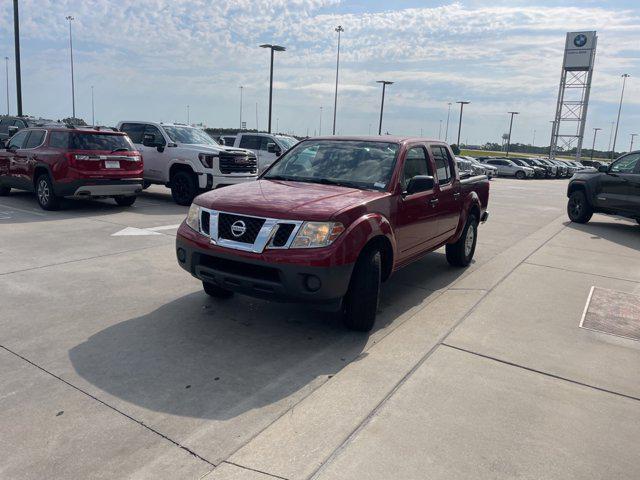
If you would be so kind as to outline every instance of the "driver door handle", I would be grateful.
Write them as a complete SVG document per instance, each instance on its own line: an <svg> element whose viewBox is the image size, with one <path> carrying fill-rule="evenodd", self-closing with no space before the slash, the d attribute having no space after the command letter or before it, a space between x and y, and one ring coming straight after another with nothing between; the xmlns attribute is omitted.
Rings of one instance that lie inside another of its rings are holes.
<svg viewBox="0 0 640 480"><path fill-rule="evenodd" d="M436 199L431 199L429 202L429 204L433 207L438 206L436 205L440 202L439 201L436 197Z"/></svg>
<svg viewBox="0 0 640 480"><path fill-rule="evenodd" d="M460 194L459 192L455 192L453 195L453 198L457 200L458 199L460 198Z"/></svg>

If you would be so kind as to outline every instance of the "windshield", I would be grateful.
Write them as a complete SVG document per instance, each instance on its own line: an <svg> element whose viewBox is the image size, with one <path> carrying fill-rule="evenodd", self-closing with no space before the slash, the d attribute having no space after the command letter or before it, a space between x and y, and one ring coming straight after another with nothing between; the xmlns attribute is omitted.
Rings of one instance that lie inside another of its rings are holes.
<svg viewBox="0 0 640 480"><path fill-rule="evenodd" d="M284 150L287 150L297 144L298 142L299 141L294 138L285 136L276 136L277 140L284 146Z"/></svg>
<svg viewBox="0 0 640 480"><path fill-rule="evenodd" d="M311 140L300 143L277 161L265 174L262 178L277 180L289 180L316 183L333 184L364 189L384 190L387 186L392 174L399 146L394 143L367 141L328 140Z"/></svg>
<svg viewBox="0 0 640 480"><path fill-rule="evenodd" d="M207 145L217 146L218 145L212 137L202 130L196 128L183 126L168 126L164 125L163 128L172 141L176 143Z"/></svg>

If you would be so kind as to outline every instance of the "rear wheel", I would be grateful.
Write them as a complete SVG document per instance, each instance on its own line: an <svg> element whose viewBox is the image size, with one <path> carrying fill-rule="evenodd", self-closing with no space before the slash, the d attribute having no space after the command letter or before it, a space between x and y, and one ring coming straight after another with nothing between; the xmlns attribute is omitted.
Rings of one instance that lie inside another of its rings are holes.
<svg viewBox="0 0 640 480"><path fill-rule="evenodd" d="M132 206L135 202L137 197L135 196L115 196L114 199L115 201L119 206L126 207Z"/></svg>
<svg viewBox="0 0 640 480"><path fill-rule="evenodd" d="M41 173L36 180L36 194L37 200L42 209L51 211L59 209L60 205L60 198L55 195L53 188L53 184L50 177L47 173Z"/></svg>
<svg viewBox="0 0 640 480"><path fill-rule="evenodd" d="M477 233L478 221L474 214L468 216L467 222L461 235L457 242L446 245L446 257L448 262L453 266L464 267L468 266L471 262L474 255L477 242Z"/></svg>
<svg viewBox="0 0 640 480"><path fill-rule="evenodd" d="M521 180L524 179L525 179L526 175L524 171L517 171L515 175L516 178Z"/></svg>
<svg viewBox="0 0 640 480"><path fill-rule="evenodd" d="M180 171L175 174L171 180L171 188L172 196L175 202L180 205L189 206L192 202L198 192L196 179L193 173L184 171Z"/></svg>
<svg viewBox="0 0 640 480"><path fill-rule="evenodd" d="M378 249L374 248L363 251L355 265L351 278L349 289L343 301L343 323L349 329L366 332L371 330L375 322L378 305L381 280L381 254Z"/></svg>
<svg viewBox="0 0 640 480"><path fill-rule="evenodd" d="M212 297L217 298L224 299L232 297L234 293L232 291L222 288L215 284L207 282L203 282L203 287L206 294Z"/></svg>
<svg viewBox="0 0 640 480"><path fill-rule="evenodd" d="M572 193L568 201L567 207L567 211L570 221L577 223L587 223L593 215L593 210L587 201L585 193L581 190L577 190Z"/></svg>
<svg viewBox="0 0 640 480"><path fill-rule="evenodd" d="M6 196L10 193L11 189L10 187L2 186L0 186L0 196Z"/></svg>

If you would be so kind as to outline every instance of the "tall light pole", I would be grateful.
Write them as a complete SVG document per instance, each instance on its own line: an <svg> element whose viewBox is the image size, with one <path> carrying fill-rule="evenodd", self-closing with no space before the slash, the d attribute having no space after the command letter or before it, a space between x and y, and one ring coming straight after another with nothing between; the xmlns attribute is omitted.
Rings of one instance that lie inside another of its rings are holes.
<svg viewBox="0 0 640 480"><path fill-rule="evenodd" d="M9 74L8 65L9 57L5 55L6 78L6 99L7 111L7 115L9 115L9 108L10 104L9 99Z"/></svg>
<svg viewBox="0 0 640 480"><path fill-rule="evenodd" d="M243 104L243 86L241 86L239 87L240 91L240 104L239 123L239 129L242 130L242 124Z"/></svg>
<svg viewBox="0 0 640 480"><path fill-rule="evenodd" d="M281 46L269 44L263 44L259 46L262 48L270 48L270 76L269 99L268 124L268 133L271 133L272 115L272 102L273 80L273 71L274 55L274 51L284 51L287 49Z"/></svg>
<svg viewBox="0 0 640 480"><path fill-rule="evenodd" d="M611 155L612 160L615 153L615 148L616 144L620 118L623 99L626 81L626 79L631 76L626 73L621 76L623 78L623 82L618 112L612 148Z"/></svg>
<svg viewBox="0 0 640 480"><path fill-rule="evenodd" d="M457 101L455 102L460 104L459 129L458 130L457 143L458 148L460 145L461 126L462 124L463 109L464 105L470 104L472 102L466 101Z"/></svg>
<svg viewBox="0 0 640 480"><path fill-rule="evenodd" d="M616 122L612 121L611 124L609 141L607 149L607 151L608 153L611 149L611 145L613 134L613 130L615 123Z"/></svg>
<svg viewBox="0 0 640 480"><path fill-rule="evenodd" d="M340 25L334 29L338 33L337 54L336 70L335 93L334 100L333 123L333 129L332 134L335 135L336 131L336 119L337 105L338 83L339 71L340 49L340 44L341 34L344 30L342 26Z"/></svg>
<svg viewBox="0 0 640 480"><path fill-rule="evenodd" d="M439 122L439 127L438 140L442 139L441 138L442 129L442 125L443 121L441 119Z"/></svg>
<svg viewBox="0 0 640 480"><path fill-rule="evenodd" d="M513 121L515 115L519 114L519 112L512 111L507 113L511 114L510 115L510 121L509 132L507 141L507 145L506 156L508 157L510 149L510 144L512 131Z"/></svg>
<svg viewBox="0 0 640 480"><path fill-rule="evenodd" d="M592 147L590 159L593 160L595 145L597 133L599 130L603 130L601 128L595 127L594 129L593 127L594 133Z"/></svg>
<svg viewBox="0 0 640 480"><path fill-rule="evenodd" d="M629 152L633 151L634 138L640 134L637 133L632 133L631 135L630 133L631 139L630 145Z"/></svg>
<svg viewBox="0 0 640 480"><path fill-rule="evenodd" d="M69 35L70 53L71 75L72 99L72 116L75 120L76 117L75 108L75 96L74 73L73 53L72 34L72 22L74 19L74 17L69 15L64 18L69 22Z"/></svg>
<svg viewBox="0 0 640 480"><path fill-rule="evenodd" d="M321 136L322 134L322 116L323 108L321 105L319 109L320 110L319 125L319 131L318 136Z"/></svg>
<svg viewBox="0 0 640 480"><path fill-rule="evenodd" d="M382 127L382 122L384 106L384 102L385 96L386 86L395 83L390 81L380 80L381 81L377 81L377 83L381 83L383 88L382 87L381 108L380 113L379 128L378 135L381 135Z"/></svg>
<svg viewBox="0 0 640 480"><path fill-rule="evenodd" d="M19 20L19 13L18 0L13 0L14 20L14 38L15 60L16 83L17 103L17 116L23 116L22 105L21 73L20 50Z"/></svg>
<svg viewBox="0 0 640 480"><path fill-rule="evenodd" d="M451 108L452 103L450 102L448 102L448 109L446 125L445 134L445 144L448 140L448 135L449 123Z"/></svg>
<svg viewBox="0 0 640 480"><path fill-rule="evenodd" d="M92 117L92 125L95 125L95 117L94 98L94 87L92 84L91 89L91 99Z"/></svg>
<svg viewBox="0 0 640 480"><path fill-rule="evenodd" d="M190 125L190 106L188 105L186 105L187 121L187 125Z"/></svg>

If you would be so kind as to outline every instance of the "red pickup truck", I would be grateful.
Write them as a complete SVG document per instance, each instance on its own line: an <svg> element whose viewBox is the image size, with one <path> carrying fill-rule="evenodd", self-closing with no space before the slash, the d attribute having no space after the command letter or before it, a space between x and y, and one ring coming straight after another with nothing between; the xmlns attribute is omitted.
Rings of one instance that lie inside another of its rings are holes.
<svg viewBox="0 0 640 480"><path fill-rule="evenodd" d="M478 226L488 218L489 182L485 176L460 178L452 152L446 143L423 139L383 136L379 137L330 137L305 140L285 152L258 180L204 193L195 199L177 235L176 252L179 264L202 282L206 294L223 299L236 292L272 300L322 304L342 312L346 327L367 332L374 325L381 283L398 269L443 246L450 265L465 267L471 262L476 247Z"/></svg>

